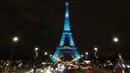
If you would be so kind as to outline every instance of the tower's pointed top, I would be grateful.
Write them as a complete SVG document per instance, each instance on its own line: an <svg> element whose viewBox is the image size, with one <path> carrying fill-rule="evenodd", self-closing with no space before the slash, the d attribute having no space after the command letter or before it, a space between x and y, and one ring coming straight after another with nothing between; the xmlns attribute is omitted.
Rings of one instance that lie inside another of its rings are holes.
<svg viewBox="0 0 130 73"><path fill-rule="evenodd" d="M64 31L70 31L70 27L69 14L69 0L65 0L65 14L64 27Z"/></svg>
<svg viewBox="0 0 130 73"><path fill-rule="evenodd" d="M70 0L65 0L65 5L68 6L70 2Z"/></svg>

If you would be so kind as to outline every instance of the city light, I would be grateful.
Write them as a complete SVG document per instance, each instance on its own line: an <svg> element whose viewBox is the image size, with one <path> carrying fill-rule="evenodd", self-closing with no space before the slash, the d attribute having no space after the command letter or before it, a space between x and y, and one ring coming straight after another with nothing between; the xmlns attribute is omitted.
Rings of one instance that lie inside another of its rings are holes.
<svg viewBox="0 0 130 73"><path fill-rule="evenodd" d="M44 72L44 70L41 70L41 72Z"/></svg>
<svg viewBox="0 0 130 73"><path fill-rule="evenodd" d="M13 40L15 42L19 41L18 40L18 37L14 37Z"/></svg>
<svg viewBox="0 0 130 73"><path fill-rule="evenodd" d="M56 68L56 72L58 69L59 68Z"/></svg>
<svg viewBox="0 0 130 73"><path fill-rule="evenodd" d="M86 55L88 55L88 52L86 52Z"/></svg>
<svg viewBox="0 0 130 73"><path fill-rule="evenodd" d="M49 53L45 52L44 55L47 55Z"/></svg>
<svg viewBox="0 0 130 73"><path fill-rule="evenodd" d="M83 57L83 55L80 56Z"/></svg>
<svg viewBox="0 0 130 73"><path fill-rule="evenodd" d="M113 40L114 42L118 42L120 40L116 37L114 37Z"/></svg>
<svg viewBox="0 0 130 73"><path fill-rule="evenodd" d="M98 48L96 47L93 49L96 51L98 51Z"/></svg>
<svg viewBox="0 0 130 73"><path fill-rule="evenodd" d="M67 2L65 3L66 7L65 14L65 18L64 25L65 23L64 27L64 31L70 31L70 27L69 16L69 8L68 7L69 3Z"/></svg>
<svg viewBox="0 0 130 73"><path fill-rule="evenodd" d="M52 57L52 55L49 56Z"/></svg>
<svg viewBox="0 0 130 73"><path fill-rule="evenodd" d="M130 65L127 65L128 68L130 68Z"/></svg>
<svg viewBox="0 0 130 73"><path fill-rule="evenodd" d="M35 51L38 51L38 47L37 48L36 46Z"/></svg>
<svg viewBox="0 0 130 73"><path fill-rule="evenodd" d="M34 72L34 69L31 69L31 72Z"/></svg>
<svg viewBox="0 0 130 73"><path fill-rule="evenodd" d="M45 73L51 73L51 70L47 69Z"/></svg>
<svg viewBox="0 0 130 73"><path fill-rule="evenodd" d="M45 64L43 61L42 64Z"/></svg>

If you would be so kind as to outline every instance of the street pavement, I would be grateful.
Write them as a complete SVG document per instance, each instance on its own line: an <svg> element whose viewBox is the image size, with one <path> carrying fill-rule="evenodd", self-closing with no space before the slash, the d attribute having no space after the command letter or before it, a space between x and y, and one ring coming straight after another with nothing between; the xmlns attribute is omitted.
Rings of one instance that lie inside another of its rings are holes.
<svg viewBox="0 0 130 73"><path fill-rule="evenodd" d="M112 73L112 71L111 70L99 69L93 69L93 71L92 72L85 69L83 70L70 70L62 72L57 72L60 73ZM31 70L18 70L14 73L33 73L29 71ZM47 73L45 72L39 72L41 71L37 72L38 73ZM128 72L124 72L126 73L130 73L130 69ZM121 73L119 70L117 73ZM13 72L8 72L11 73ZM51 73L50 71L49 73Z"/></svg>

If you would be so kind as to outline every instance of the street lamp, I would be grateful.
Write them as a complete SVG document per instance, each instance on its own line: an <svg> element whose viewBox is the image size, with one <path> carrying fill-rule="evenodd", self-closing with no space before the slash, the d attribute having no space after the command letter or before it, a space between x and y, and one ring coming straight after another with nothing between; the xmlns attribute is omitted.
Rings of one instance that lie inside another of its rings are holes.
<svg viewBox="0 0 130 73"><path fill-rule="evenodd" d="M97 46L96 48L95 46L94 51L96 51L97 53L98 49Z"/></svg>
<svg viewBox="0 0 130 73"><path fill-rule="evenodd" d="M34 69L33 73L37 72L36 71L36 59L38 56L38 52L39 48L37 47L34 48L35 53L33 65L33 71Z"/></svg>
<svg viewBox="0 0 130 73"><path fill-rule="evenodd" d="M38 51L38 47L36 47L35 50L36 53Z"/></svg>
<svg viewBox="0 0 130 73"><path fill-rule="evenodd" d="M86 52L86 55L88 55L88 52Z"/></svg>
<svg viewBox="0 0 130 73"><path fill-rule="evenodd" d="M52 57L52 55L49 56Z"/></svg>
<svg viewBox="0 0 130 73"><path fill-rule="evenodd" d="M35 58L39 57L38 56L38 52L39 48L37 46L35 49Z"/></svg>
<svg viewBox="0 0 130 73"><path fill-rule="evenodd" d="M94 55L96 59L95 62L96 67L98 67L98 55L97 57L98 48L96 47L94 47Z"/></svg>
<svg viewBox="0 0 130 73"><path fill-rule="evenodd" d="M124 61L120 53L119 52L119 51L116 47L117 52L118 51L119 63L120 63L122 68L121 67L121 72L124 73L125 73L123 66L125 64L123 63ZM115 37L114 36L113 40L116 44L117 43L119 42L119 38Z"/></svg>
<svg viewBox="0 0 130 73"><path fill-rule="evenodd" d="M50 53L50 61L52 59L52 55Z"/></svg>
<svg viewBox="0 0 130 73"><path fill-rule="evenodd" d="M95 58L98 58L97 54L98 50L98 48L96 47L94 47L94 52Z"/></svg>
<svg viewBox="0 0 130 73"><path fill-rule="evenodd" d="M80 56L83 57L83 55Z"/></svg>
<svg viewBox="0 0 130 73"><path fill-rule="evenodd" d="M45 57L45 62L46 60L46 55L49 53L46 52L44 53Z"/></svg>
<svg viewBox="0 0 130 73"><path fill-rule="evenodd" d="M113 40L115 43L119 42L119 39L116 37L114 37Z"/></svg>
<svg viewBox="0 0 130 73"><path fill-rule="evenodd" d="M44 55L47 55L49 53L45 52Z"/></svg>
<svg viewBox="0 0 130 73"><path fill-rule="evenodd" d="M18 37L14 37L13 40L15 42L19 41L18 40Z"/></svg>
<svg viewBox="0 0 130 73"><path fill-rule="evenodd" d="M12 60L13 53L15 49L15 44L18 40L18 37L14 37L13 40L13 49L11 50L10 61Z"/></svg>
<svg viewBox="0 0 130 73"><path fill-rule="evenodd" d="M116 45L119 41L119 38L118 37L114 37L113 40L113 41ZM120 53L119 52L119 50L116 46L115 49L116 47L116 52Z"/></svg>
<svg viewBox="0 0 130 73"><path fill-rule="evenodd" d="M13 47L11 51L9 59L11 61L9 62L10 64L8 64L8 68L9 66L10 67L11 62L12 58L13 58L13 53L15 49L15 44L18 40L18 37L14 36L16 37L13 37L12 42L13 40ZM9 67L7 70L8 73Z"/></svg>
<svg viewBox="0 0 130 73"><path fill-rule="evenodd" d="M88 52L84 53L86 54L86 60L88 57Z"/></svg>

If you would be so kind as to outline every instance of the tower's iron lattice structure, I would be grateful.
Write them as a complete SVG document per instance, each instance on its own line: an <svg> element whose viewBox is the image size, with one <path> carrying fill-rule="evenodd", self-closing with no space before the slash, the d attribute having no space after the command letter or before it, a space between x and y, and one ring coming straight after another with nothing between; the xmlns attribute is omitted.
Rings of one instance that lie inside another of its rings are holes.
<svg viewBox="0 0 130 73"><path fill-rule="evenodd" d="M72 35L71 29L70 26L69 13L69 1L65 1L65 14L64 25L64 29L63 30L61 39L59 45L57 47L56 51L52 57L52 61L55 62L57 61L57 59L61 54L68 53L72 54L76 59L80 59L81 57L79 53L80 52L78 52L73 40ZM67 42L65 41L68 40L68 44L70 45L66 45Z"/></svg>

